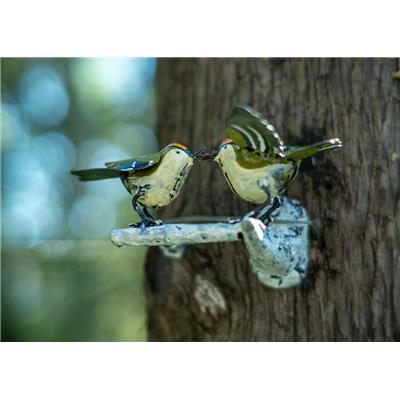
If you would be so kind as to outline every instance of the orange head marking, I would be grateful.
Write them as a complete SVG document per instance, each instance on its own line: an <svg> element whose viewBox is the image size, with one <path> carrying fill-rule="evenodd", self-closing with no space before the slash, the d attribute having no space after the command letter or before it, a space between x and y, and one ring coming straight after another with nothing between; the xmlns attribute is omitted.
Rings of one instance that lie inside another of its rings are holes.
<svg viewBox="0 0 400 400"><path fill-rule="evenodd" d="M172 143L167 146L168 147L176 147L180 148L184 150L190 150L187 148L188 147L184 145L179 143Z"/></svg>
<svg viewBox="0 0 400 400"><path fill-rule="evenodd" d="M221 145L224 144L235 142L230 138L224 138L221 143Z"/></svg>
<svg viewBox="0 0 400 400"><path fill-rule="evenodd" d="M230 138L224 138L220 144L218 148L218 151L223 148L224 148L224 146L229 144L233 144L236 142Z"/></svg>

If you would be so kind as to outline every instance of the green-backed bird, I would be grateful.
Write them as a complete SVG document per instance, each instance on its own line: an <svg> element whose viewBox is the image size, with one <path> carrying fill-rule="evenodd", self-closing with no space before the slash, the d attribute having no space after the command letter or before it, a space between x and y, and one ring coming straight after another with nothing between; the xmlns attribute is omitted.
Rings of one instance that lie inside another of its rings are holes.
<svg viewBox="0 0 400 400"><path fill-rule="evenodd" d="M302 160L324 150L341 147L341 141L336 138L305 146L285 146L279 135L271 124L259 114L248 106L236 106L227 119L226 130L228 138L224 139L221 144L212 154L206 155L202 158L212 159L218 163L222 170L225 178L233 192L239 197L251 203L262 205L247 215L254 216L262 221L271 221L271 214L281 205L281 196L296 176Z"/></svg>
<svg viewBox="0 0 400 400"><path fill-rule="evenodd" d="M133 207L141 219L141 224L130 224L130 226L137 226L144 227L157 225L161 224L161 221L156 221L147 209L151 207L157 208L166 206L178 196L183 185L192 167L194 158L198 157L203 150L192 154L187 147L181 144L173 143L168 145L158 152L146 155L139 156L125 160L105 163L106 168L101 168L71 171L72 174L79 176L81 181L89 181L116 178L120 178L124 186L133 197L132 202Z"/></svg>

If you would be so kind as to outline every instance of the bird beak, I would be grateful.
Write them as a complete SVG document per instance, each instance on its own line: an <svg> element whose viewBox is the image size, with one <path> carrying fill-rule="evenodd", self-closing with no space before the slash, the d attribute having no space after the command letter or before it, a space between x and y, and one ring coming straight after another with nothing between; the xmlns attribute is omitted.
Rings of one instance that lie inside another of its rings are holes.
<svg viewBox="0 0 400 400"><path fill-rule="evenodd" d="M200 150L196 152L190 153L190 155L192 158L196 158L203 159L203 154L205 154L206 150L206 148L205 147Z"/></svg>
<svg viewBox="0 0 400 400"><path fill-rule="evenodd" d="M219 153L217 151L213 150L214 151L204 153L202 157L202 160L214 160L215 156Z"/></svg>
<svg viewBox="0 0 400 400"><path fill-rule="evenodd" d="M213 160L214 162L214 158L217 157L217 156L219 152L219 148L218 148L203 154L202 160Z"/></svg>
<svg viewBox="0 0 400 400"><path fill-rule="evenodd" d="M206 151L206 148L203 148L201 151L196 153L197 155L198 153L197 159L198 157L201 161L206 160L214 160L214 158L217 154L219 152L215 151L216 150L210 152Z"/></svg>

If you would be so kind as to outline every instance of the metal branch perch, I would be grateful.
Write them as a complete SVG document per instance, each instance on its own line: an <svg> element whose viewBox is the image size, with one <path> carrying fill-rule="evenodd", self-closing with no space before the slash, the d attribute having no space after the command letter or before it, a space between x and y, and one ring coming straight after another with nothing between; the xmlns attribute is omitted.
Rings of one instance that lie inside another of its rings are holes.
<svg viewBox="0 0 400 400"><path fill-rule="evenodd" d="M204 243L239 241L243 240L249 253L250 265L260 281L267 286L278 288L288 288L301 282L304 278L308 268L309 228L309 219L305 210L297 201L285 198L280 208L273 214L274 222L267 227L259 220L252 218L246 218L234 223L225 222L207 223L174 223L145 228L136 228L114 229L111 234L111 240L116 246L135 245L160 246L163 250L164 254L173 258L179 258L183 255L184 245Z"/></svg>

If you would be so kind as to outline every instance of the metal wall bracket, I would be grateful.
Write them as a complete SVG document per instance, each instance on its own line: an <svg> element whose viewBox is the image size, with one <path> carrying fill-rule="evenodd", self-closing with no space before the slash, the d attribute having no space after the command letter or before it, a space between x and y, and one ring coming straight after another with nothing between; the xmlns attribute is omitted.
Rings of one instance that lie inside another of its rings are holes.
<svg viewBox="0 0 400 400"><path fill-rule="evenodd" d="M267 227L260 221L250 217L234 223L225 222L207 223L173 223L147 228L136 228L114 229L111 233L111 240L116 246L135 245L159 246L166 257L178 259L183 256L185 245L191 244L238 241L243 240L249 253L250 266L257 277L264 285L275 288L288 288L298 284L303 280L307 272L309 261L309 227L310 221L306 211L296 200L284 198L281 206L273 215L274 221Z"/></svg>

